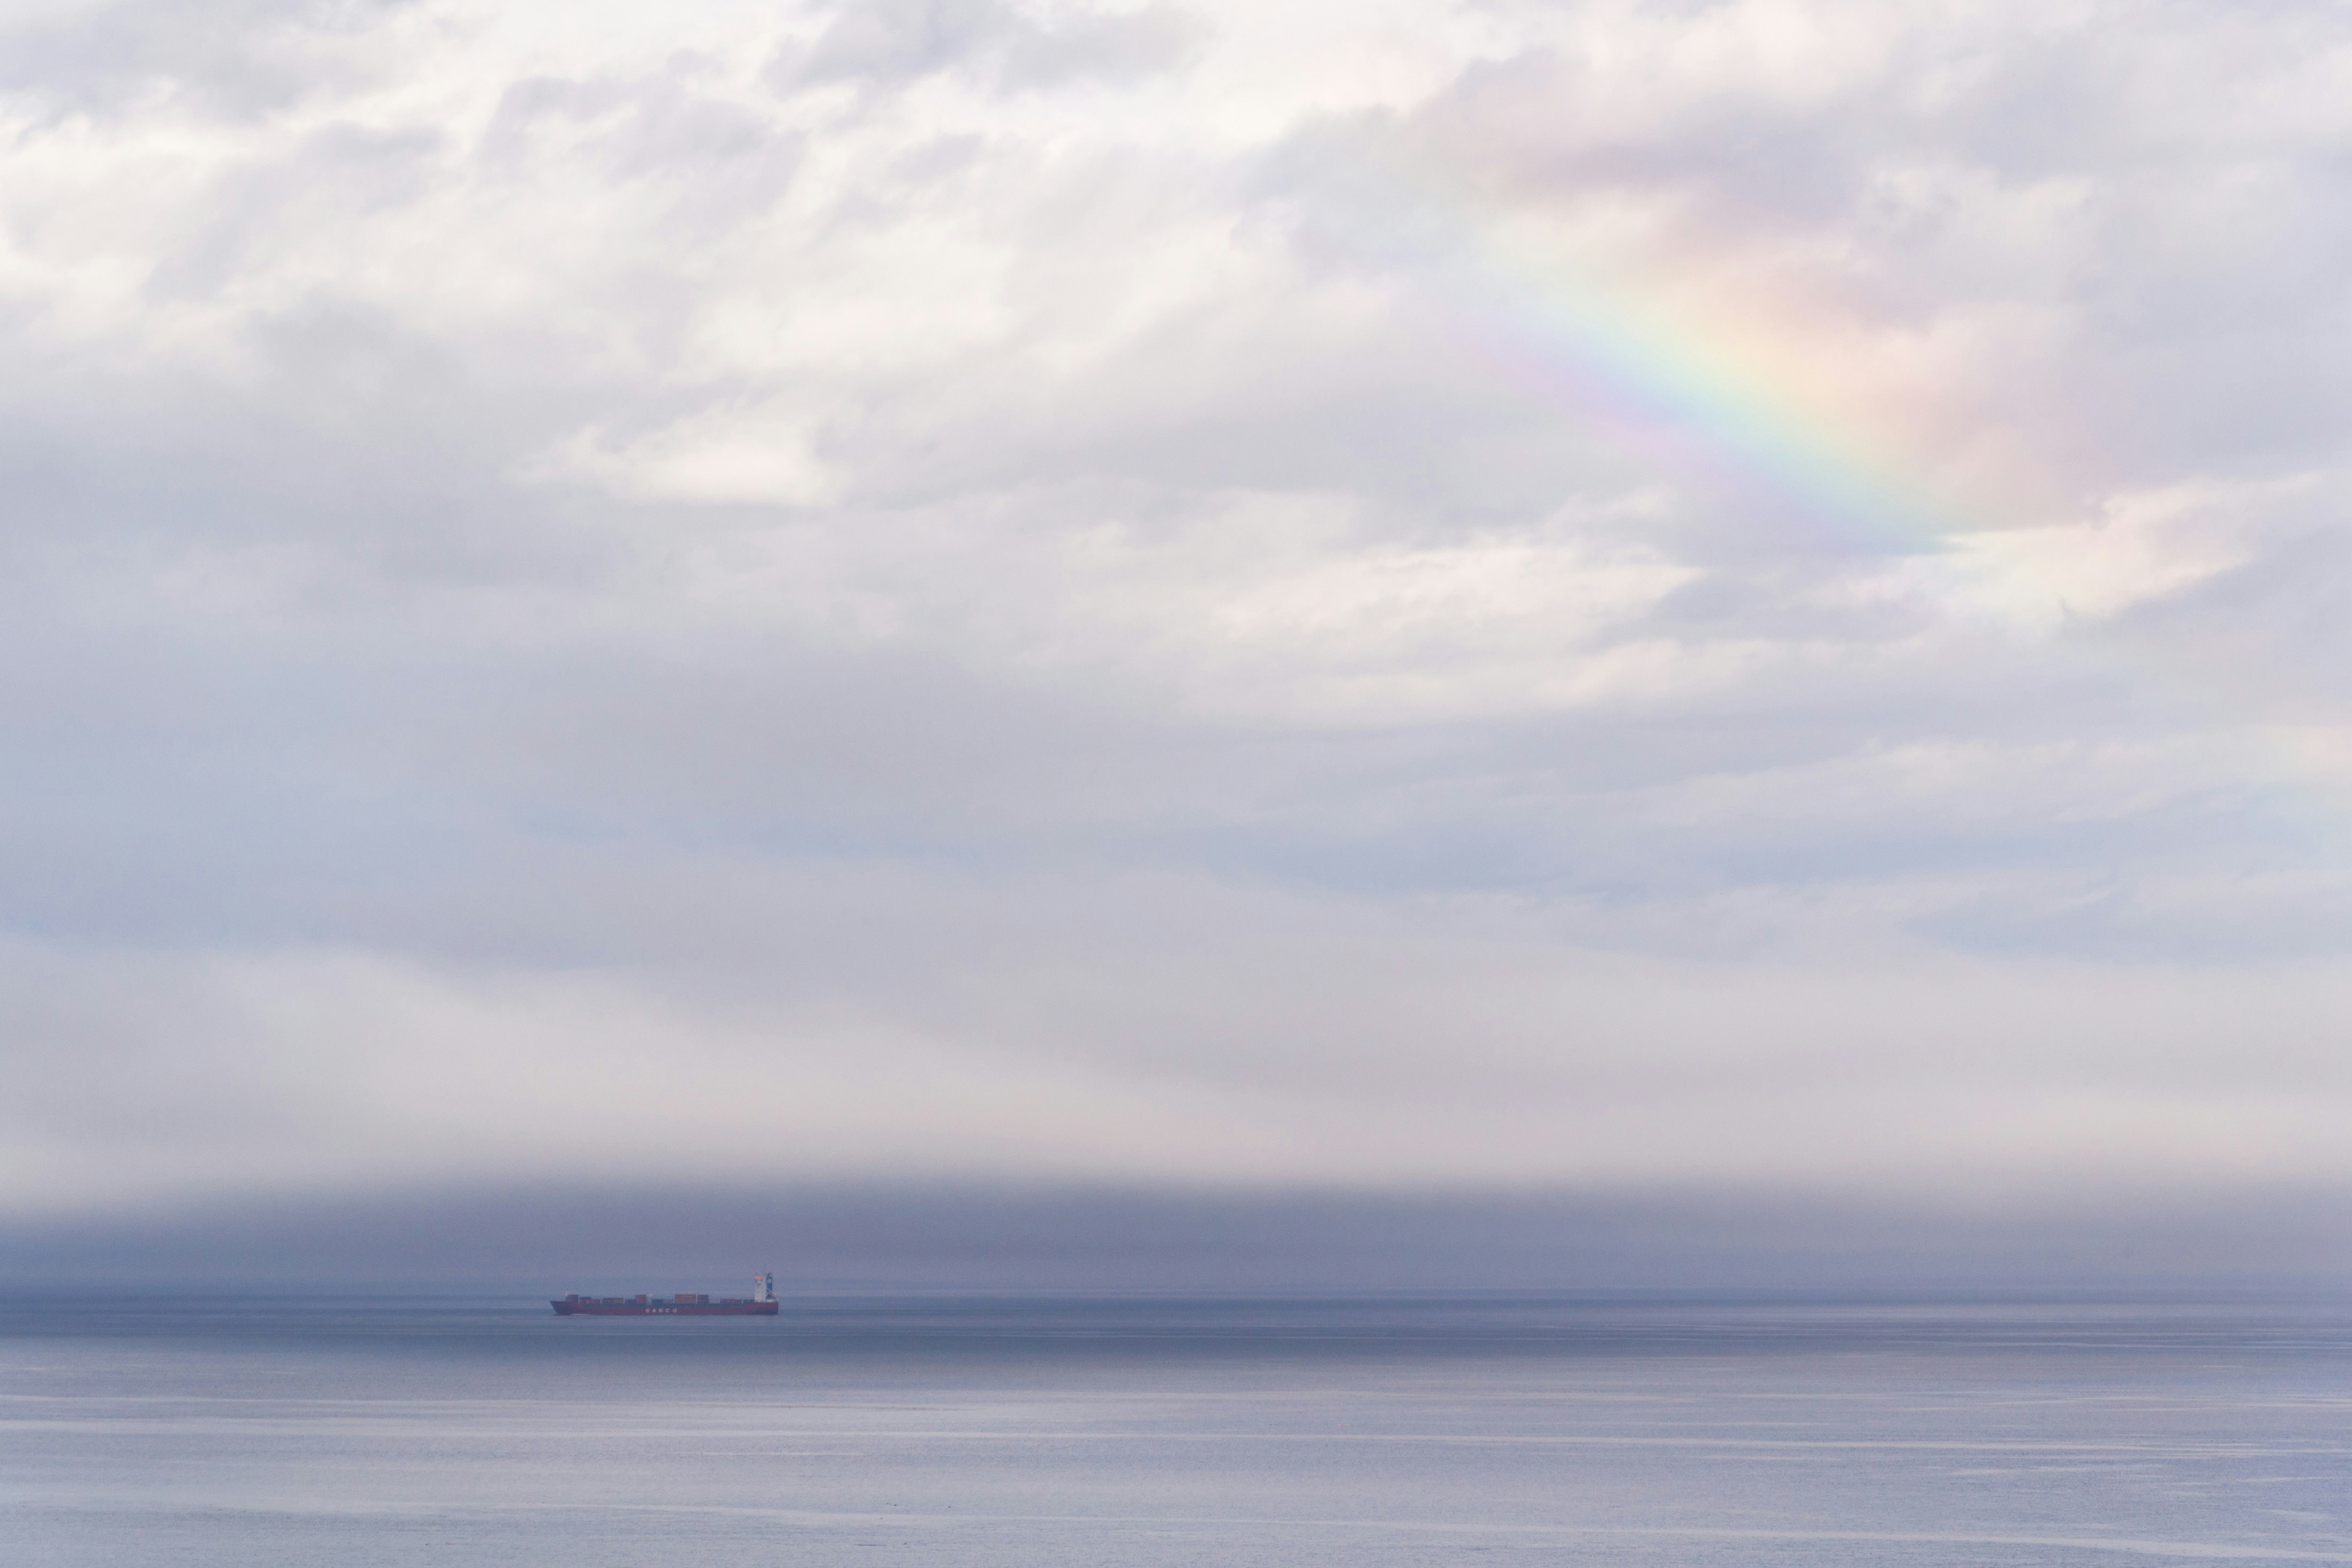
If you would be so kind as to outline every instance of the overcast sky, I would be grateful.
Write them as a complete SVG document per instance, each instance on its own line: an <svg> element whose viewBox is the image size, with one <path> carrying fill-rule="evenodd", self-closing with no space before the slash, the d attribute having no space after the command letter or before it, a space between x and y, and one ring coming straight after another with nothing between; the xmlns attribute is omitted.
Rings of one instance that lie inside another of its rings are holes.
<svg viewBox="0 0 2352 1568"><path fill-rule="evenodd" d="M0 37L0 1202L18 1218L458 1182L991 1179L1328 1188L1790 1189L1929 1194L2352 1186L2352 13L2335 4L1524 4L1398 0L772 4L13 4Z"/></svg>

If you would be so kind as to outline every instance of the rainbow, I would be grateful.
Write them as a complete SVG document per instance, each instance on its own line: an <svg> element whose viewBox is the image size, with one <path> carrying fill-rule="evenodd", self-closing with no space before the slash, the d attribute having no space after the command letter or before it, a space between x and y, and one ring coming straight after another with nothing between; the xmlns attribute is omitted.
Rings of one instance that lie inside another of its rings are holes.
<svg viewBox="0 0 2352 1568"><path fill-rule="evenodd" d="M2063 529L2090 535L2113 520L2105 507L2064 476L2032 461L2011 432L1987 432L1981 411L1956 419L1918 346L1868 340L1849 311L1795 289L1673 261L1641 270L1595 260L1596 254L1642 247L1577 243L1565 225L1498 199L1476 200L1475 182L1422 164L1387 171L1437 242L1417 257L1418 303L1440 315L1444 331L1497 375L1612 436L1663 476L1730 499L1762 527L1806 528L1814 540L1866 559L1929 557L1932 570L1909 576L1957 617L1993 620L2041 640L2074 622L2083 579L2030 546ZM2312 794L2328 796L2324 837L2351 843L2352 727L2333 722L2263 723L2225 674L2160 647L2096 652L2075 641L2068 652L2148 687L2246 742L2241 777L2258 789L2283 785L2301 801L2289 811L2315 828Z"/></svg>
<svg viewBox="0 0 2352 1568"><path fill-rule="evenodd" d="M1375 205L1411 214L1427 240L1415 258L1421 301L1442 314L1447 333L1503 377L1612 434L1655 466L1752 504L1761 497L1860 554L1948 554L1962 536L2085 520L2064 485L1979 427L1961 435L1936 357L1943 346L1891 332L1865 335L1851 309L1793 280L1798 267L1760 287L1752 266L1734 274L1688 258L1733 251L1687 235L1677 247L1626 241L1643 224L1620 221L1609 235L1590 215L1580 232L1521 202L1486 191L1477 178L1392 146L1376 160Z"/></svg>

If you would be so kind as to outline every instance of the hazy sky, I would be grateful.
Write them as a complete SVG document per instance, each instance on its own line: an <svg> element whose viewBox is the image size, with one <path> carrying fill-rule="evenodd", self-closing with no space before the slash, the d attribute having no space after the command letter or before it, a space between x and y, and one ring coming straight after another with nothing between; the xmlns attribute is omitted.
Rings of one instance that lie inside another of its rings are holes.
<svg viewBox="0 0 2352 1568"><path fill-rule="evenodd" d="M2352 1186L2352 12L2332 4L1450 4L1435 1L232 4L7 4L0 42L0 1203L20 1219L211 1198L503 1181L1063 1179L1092 1183L1969 1193Z"/></svg>

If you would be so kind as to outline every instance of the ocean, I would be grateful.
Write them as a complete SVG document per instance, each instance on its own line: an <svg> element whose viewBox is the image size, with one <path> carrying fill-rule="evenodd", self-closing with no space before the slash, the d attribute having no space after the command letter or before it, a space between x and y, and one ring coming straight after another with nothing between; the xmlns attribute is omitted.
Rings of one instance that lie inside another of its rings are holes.
<svg viewBox="0 0 2352 1568"><path fill-rule="evenodd" d="M557 1320L541 1298L146 1300L22 1296L0 1301L0 1562L14 1564L419 1565L864 1564L1410 1564L1496 1562L1652 1564L2110 1564L2132 1560L2352 1562L2352 1307L2343 1304L1831 1302L1510 1296L1248 1300L788 1299L781 1319Z"/></svg>

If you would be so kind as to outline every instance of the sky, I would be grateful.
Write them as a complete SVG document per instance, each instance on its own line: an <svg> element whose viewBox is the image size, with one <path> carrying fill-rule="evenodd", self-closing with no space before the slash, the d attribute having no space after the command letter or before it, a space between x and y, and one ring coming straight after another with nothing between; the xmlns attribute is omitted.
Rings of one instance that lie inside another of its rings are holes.
<svg viewBox="0 0 2352 1568"><path fill-rule="evenodd" d="M853 4L9 3L0 35L0 1224L37 1228L463 1191L955 1188L1642 1202L1770 1195L2000 1208L2352 1195L2352 15L2331 4L1941 4L854 0Z"/></svg>

